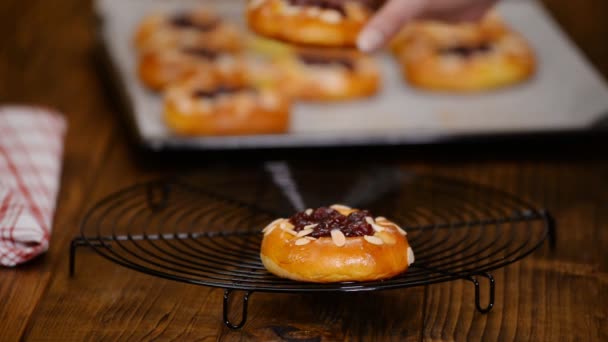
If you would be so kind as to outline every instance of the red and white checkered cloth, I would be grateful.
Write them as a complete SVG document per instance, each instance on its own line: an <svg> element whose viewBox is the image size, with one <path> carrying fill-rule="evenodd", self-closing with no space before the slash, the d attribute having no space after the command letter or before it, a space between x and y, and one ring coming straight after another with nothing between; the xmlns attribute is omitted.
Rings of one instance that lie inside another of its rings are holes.
<svg viewBox="0 0 608 342"><path fill-rule="evenodd" d="M49 110L39 108L10 106L12 107L0 107L0 266L13 266L27 261L44 252L48 249L51 227L55 210L63 149L63 142L66 129L66 124L63 117Z"/></svg>

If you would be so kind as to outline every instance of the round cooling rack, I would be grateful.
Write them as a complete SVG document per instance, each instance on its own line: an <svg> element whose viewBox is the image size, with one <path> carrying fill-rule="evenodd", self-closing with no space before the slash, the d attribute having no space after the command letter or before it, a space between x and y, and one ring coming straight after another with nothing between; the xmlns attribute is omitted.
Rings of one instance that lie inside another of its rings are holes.
<svg viewBox="0 0 608 342"><path fill-rule="evenodd" d="M554 224L549 214L510 194L486 187L451 179L414 174L384 167L367 167L356 170L334 169L320 173L276 162L260 169L227 171L223 170L135 185L105 198L88 212L81 226L81 235L72 241L70 252L70 274L74 274L74 260L77 247L88 246L104 257L120 265L148 274L172 280L224 289L224 323L235 330L246 323L249 295L254 292L283 292L374 291L425 285L460 279L468 280L475 285L475 305L481 313L489 312L494 304L494 279L489 272L519 260L540 247L548 236L553 237ZM265 270L258 255L262 237L261 229L276 218L291 216L296 210L339 203L370 210L374 215L388 217L405 229L416 258L415 263L402 275L383 281L320 284L297 282L276 277ZM234 290L245 291L241 321L235 325L228 318L228 299ZM489 303L485 306L480 303L479 276L489 280Z"/></svg>

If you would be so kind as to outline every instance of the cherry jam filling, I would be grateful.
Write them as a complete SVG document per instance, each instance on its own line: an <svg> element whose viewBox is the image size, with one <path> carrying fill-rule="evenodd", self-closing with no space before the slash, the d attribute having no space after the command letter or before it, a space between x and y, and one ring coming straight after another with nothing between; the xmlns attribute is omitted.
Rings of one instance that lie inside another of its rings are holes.
<svg viewBox="0 0 608 342"><path fill-rule="evenodd" d="M345 0L288 0L289 3L294 6L312 6L323 9L330 9L334 10L338 12L344 16L346 16L346 12L344 6ZM372 10L376 9L380 6L382 2L378 0L348 0L351 2L356 2Z"/></svg>
<svg viewBox="0 0 608 342"><path fill-rule="evenodd" d="M211 50L203 48L185 48L181 50L186 54L203 59L210 60L216 60L219 55L218 51Z"/></svg>
<svg viewBox="0 0 608 342"><path fill-rule="evenodd" d="M322 207L312 211L309 216L306 212L299 212L292 216L289 220L294 226L294 230L298 232L302 230L307 226L316 224L312 233L307 236L317 238L330 236L333 229L338 229L347 237L354 237L368 235L374 235L374 230L370 224L366 222L365 217L372 216L370 212L366 210L357 211L353 212L346 217L334 209L326 207Z"/></svg>
<svg viewBox="0 0 608 342"><path fill-rule="evenodd" d="M492 51L492 47L489 43L486 42L476 45L467 46L463 45L459 45L441 49L439 53L443 55L454 55L466 58L476 54L486 53Z"/></svg>
<svg viewBox="0 0 608 342"><path fill-rule="evenodd" d="M302 62L308 65L339 65L344 67L349 70L354 70L354 64L351 60L346 58L332 57L321 56L308 53L301 53L297 56Z"/></svg>
<svg viewBox="0 0 608 342"><path fill-rule="evenodd" d="M170 21L171 25L178 28L187 29L194 29L203 32L208 32L213 30L220 24L220 20L217 18L210 18L206 20L194 19L190 15L186 14L180 14L173 17Z"/></svg>
<svg viewBox="0 0 608 342"><path fill-rule="evenodd" d="M252 89L241 87L237 87L222 85L214 89L207 89L209 90L199 89L195 90L192 95L196 98L208 99L212 99L216 97L221 95L234 94L238 92L250 90L252 91Z"/></svg>
<svg viewBox="0 0 608 342"><path fill-rule="evenodd" d="M344 7L343 1L339 0L288 0L289 4L296 6L313 6L322 9L328 9L338 11L342 16L346 16L346 13Z"/></svg>

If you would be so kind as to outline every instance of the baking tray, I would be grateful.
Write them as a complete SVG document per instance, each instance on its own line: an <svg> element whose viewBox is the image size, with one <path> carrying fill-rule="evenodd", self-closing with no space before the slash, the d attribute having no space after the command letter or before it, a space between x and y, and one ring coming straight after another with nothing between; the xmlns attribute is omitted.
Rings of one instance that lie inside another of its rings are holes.
<svg viewBox="0 0 608 342"><path fill-rule="evenodd" d="M113 86L123 96L140 142L146 149L157 150L189 149L204 150L333 147L371 145L402 145L431 143L479 136L508 135L587 131L606 121L608 110L608 87L599 74L561 30L537 1L502 1L497 10L513 28L522 33L531 42L538 60L538 71L533 79L523 84L499 90L467 95L459 95L421 91L411 87L402 80L398 66L388 53L380 53L375 56L381 66L383 78L383 90L373 98L344 103L324 104L295 103L288 134L215 137L181 137L173 135L162 122L162 104L160 96L145 89L136 77L136 57L132 42L133 33L141 19L148 13L156 11L172 12L203 5L212 8L246 30L243 18L244 1L192 1L96 0L96 11L101 20L99 36L113 75Z"/></svg>

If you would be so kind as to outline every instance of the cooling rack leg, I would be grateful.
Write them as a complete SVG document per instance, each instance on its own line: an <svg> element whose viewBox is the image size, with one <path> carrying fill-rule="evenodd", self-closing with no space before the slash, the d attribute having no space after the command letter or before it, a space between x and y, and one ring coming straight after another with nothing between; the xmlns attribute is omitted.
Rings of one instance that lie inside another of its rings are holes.
<svg viewBox="0 0 608 342"><path fill-rule="evenodd" d="M69 261L69 274L71 278L75 272L75 266L76 250L80 247L92 245L93 246L99 246L102 244L95 241L91 241L86 239L82 237L77 237L72 240L70 244Z"/></svg>
<svg viewBox="0 0 608 342"><path fill-rule="evenodd" d="M153 211L158 211L163 209L167 206L169 194L168 184L162 183L154 183L147 186L147 200L149 208Z"/></svg>
<svg viewBox="0 0 608 342"><path fill-rule="evenodd" d="M69 274L71 278L74 275L75 271L75 263L76 249L79 247L85 246L86 244L85 240L80 237L79 237L72 239L72 240L70 244L69 261Z"/></svg>
<svg viewBox="0 0 608 342"><path fill-rule="evenodd" d="M229 300L230 296L233 291L231 290L224 290L223 311L223 318L225 325L234 330L242 328L245 324L247 320L247 316L248 304L249 296L254 292L250 291L246 292L243 298L243 303L241 321L237 324L233 324L230 320L228 316L229 306Z"/></svg>
<svg viewBox="0 0 608 342"><path fill-rule="evenodd" d="M554 251L556 244L556 224L555 220L551 214L546 210L542 210L541 213L544 219L547 228L550 248Z"/></svg>
<svg viewBox="0 0 608 342"><path fill-rule="evenodd" d="M485 314L491 311L494 305L495 297L495 280L491 274L487 273L479 273L478 276L484 277L488 279L489 283L489 301L487 307L482 307L480 303L480 284L476 277L472 277L466 278L474 284L475 288L475 304L477 309L480 313Z"/></svg>

